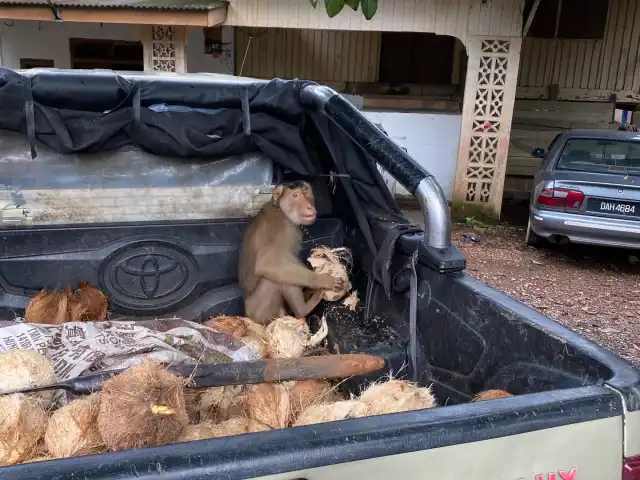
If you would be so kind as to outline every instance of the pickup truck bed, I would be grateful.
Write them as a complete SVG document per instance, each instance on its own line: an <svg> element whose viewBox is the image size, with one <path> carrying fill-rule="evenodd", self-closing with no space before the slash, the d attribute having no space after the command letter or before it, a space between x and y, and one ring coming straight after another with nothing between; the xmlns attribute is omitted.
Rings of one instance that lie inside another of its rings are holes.
<svg viewBox="0 0 640 480"><path fill-rule="evenodd" d="M439 198L426 201L427 231L419 231L399 213L372 160L377 161L420 198L430 176L340 97L327 90L314 91L321 108L315 110L305 95L317 86L300 82L232 84L205 77L120 76L52 71L21 74L0 69L0 110L15 114L0 119L0 128L30 135L0 137L0 174L13 198L34 198L40 180L25 188L14 179L26 159L3 155L3 150L17 141L34 144L43 165L63 165L66 158L96 160L96 152L123 147L114 143L120 131L67 149L60 126L90 135L90 127L74 125L72 108L93 119L119 104L132 115L113 123L126 124L128 142L151 156L164 153L197 164L199 158L236 157L251 150L274 162L273 183L287 176L310 176L319 199L319 220L306 232L302 255L316 245L348 246L356 258L352 279L364 306L354 314L332 312L325 306L330 328L329 345L341 353L367 352L386 356L393 374L433 385L440 407L431 409L166 446L26 464L0 468L1 479L111 479L159 477L165 479L330 479L364 477L369 480L435 478L555 480L621 480L625 458L629 466L640 453L639 371L615 355L465 274L460 256L448 237L448 212L437 211ZM237 253L247 221L235 207L217 218L123 221L117 215L98 223L77 208L77 217L34 216L29 222L3 227L0 255L0 309L7 319L21 313L30 294L43 287L54 288L88 279L108 292L111 308L123 315L145 317L169 313L196 320L220 313L242 314L241 290L237 287ZM222 104L228 118L238 118L224 153L212 151L220 145L182 151L183 143L169 144L168 133L181 130L169 112L150 120L134 110L161 101L214 109ZM146 254L178 264L159 287L167 294L137 298L118 266ZM300 132L299 142L276 141L261 116L275 119ZM506 389L515 397L470 404L473 394L489 388ZM298 113L285 115L268 97L281 93L280 104L299 98ZM24 116L25 90L29 89L38 113L30 128ZM346 381L342 389L354 393L377 375ZM165 187L136 183L136 176L126 188L146 188L147 196L157 195ZM77 95L80 83L94 87L95 101ZM154 124L157 143L136 134ZM76 173L83 183L100 176L100 169L90 174ZM411 258L416 258L416 288L412 290ZM293 161L301 147L308 151L297 166ZM416 301L415 332L411 329L412 301ZM352 178L345 181L329 172L347 172ZM251 115L241 101L243 90L248 96ZM418 341L413 361L410 339ZM71 199L80 191L65 187ZM243 131L249 122L257 130ZM198 92L208 98L195 101Z"/></svg>

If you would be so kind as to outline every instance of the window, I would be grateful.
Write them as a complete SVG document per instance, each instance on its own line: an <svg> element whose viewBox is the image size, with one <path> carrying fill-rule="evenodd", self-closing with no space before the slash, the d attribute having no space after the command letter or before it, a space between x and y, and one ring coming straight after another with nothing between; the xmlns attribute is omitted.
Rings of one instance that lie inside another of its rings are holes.
<svg viewBox="0 0 640 480"><path fill-rule="evenodd" d="M541 38L576 39L604 39L609 4L609 0L541 0L527 35L528 37ZM525 6L523 14L523 26L527 20L535 0L525 0Z"/></svg>
<svg viewBox="0 0 640 480"><path fill-rule="evenodd" d="M44 68L54 68L54 61L51 59L42 59L20 58L20 69Z"/></svg>
<svg viewBox="0 0 640 480"><path fill-rule="evenodd" d="M381 32L380 66L379 71L379 81L394 84L409 83L427 85L450 85L452 79L455 38L426 33L413 33Z"/></svg>
<svg viewBox="0 0 640 480"><path fill-rule="evenodd" d="M595 139L572 139L568 140L556 165L556 169L600 173L616 173L636 175L640 175L640 141L630 141Z"/></svg>
<svg viewBox="0 0 640 480"><path fill-rule="evenodd" d="M75 69L103 69L133 71L144 71L143 56L143 47L141 42L136 42L113 40L105 40L70 38L70 45L71 67Z"/></svg>

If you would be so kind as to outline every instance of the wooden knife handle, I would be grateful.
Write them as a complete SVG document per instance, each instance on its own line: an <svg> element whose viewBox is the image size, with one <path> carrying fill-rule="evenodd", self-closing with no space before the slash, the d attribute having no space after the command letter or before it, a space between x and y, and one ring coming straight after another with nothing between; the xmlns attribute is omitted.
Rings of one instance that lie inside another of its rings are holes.
<svg viewBox="0 0 640 480"><path fill-rule="evenodd" d="M381 357L363 354L347 354L343 355L330 355L314 357L308 357L285 359L269 359L265 361L264 382L276 382L290 380L319 379L334 379L362 375L377 371L385 367L385 360Z"/></svg>

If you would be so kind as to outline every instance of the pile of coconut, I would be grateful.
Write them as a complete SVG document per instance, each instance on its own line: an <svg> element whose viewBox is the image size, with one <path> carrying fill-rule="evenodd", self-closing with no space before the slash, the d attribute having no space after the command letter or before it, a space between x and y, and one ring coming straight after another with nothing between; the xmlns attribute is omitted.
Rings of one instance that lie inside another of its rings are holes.
<svg viewBox="0 0 640 480"><path fill-rule="evenodd" d="M102 321L107 318L108 302L105 295L86 281L82 281L75 292L69 284L62 290L55 291L43 290L29 301L25 310L25 319L26 323L49 324L58 325L66 322L89 321Z"/></svg>

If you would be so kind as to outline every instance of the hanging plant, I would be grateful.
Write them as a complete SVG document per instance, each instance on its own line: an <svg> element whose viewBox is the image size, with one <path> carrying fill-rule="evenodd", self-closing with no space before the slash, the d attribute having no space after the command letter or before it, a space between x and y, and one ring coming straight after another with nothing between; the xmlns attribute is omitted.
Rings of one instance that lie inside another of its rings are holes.
<svg viewBox="0 0 640 480"><path fill-rule="evenodd" d="M332 18L339 14L343 9L346 4L348 6L356 12L360 6L363 14L366 19L369 20L375 15L378 7L378 0L325 0L325 9L329 17ZM318 0L309 0L313 8L317 7Z"/></svg>

